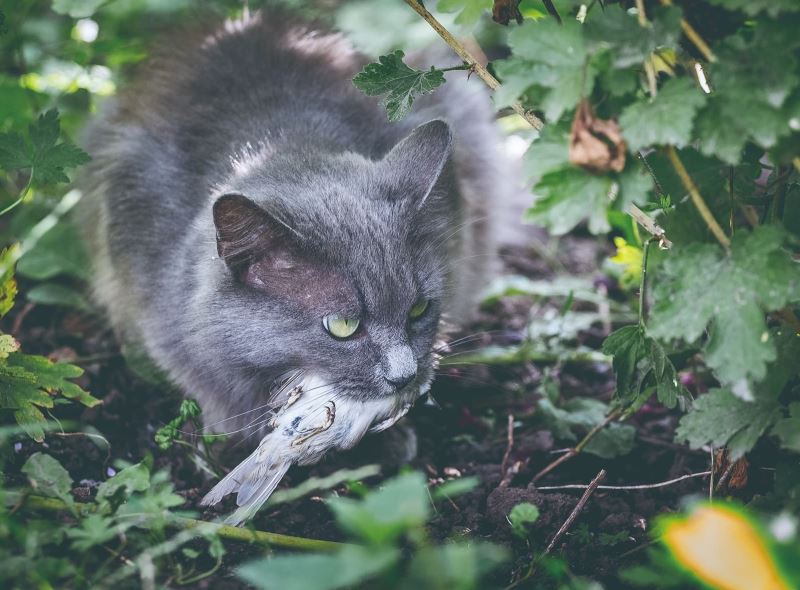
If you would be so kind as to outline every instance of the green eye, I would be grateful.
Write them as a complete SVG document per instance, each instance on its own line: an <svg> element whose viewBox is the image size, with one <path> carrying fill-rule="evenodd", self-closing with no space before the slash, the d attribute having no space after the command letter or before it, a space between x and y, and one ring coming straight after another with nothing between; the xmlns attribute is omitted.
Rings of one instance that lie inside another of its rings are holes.
<svg viewBox="0 0 800 590"><path fill-rule="evenodd" d="M359 318L350 318L342 316L338 314L331 314L326 316L322 320L323 326L327 332L336 338L348 338L356 332L360 324Z"/></svg>
<svg viewBox="0 0 800 590"><path fill-rule="evenodd" d="M409 315L411 319L417 319L421 317L425 312L428 308L430 302L426 299L420 299L414 304L410 310Z"/></svg>

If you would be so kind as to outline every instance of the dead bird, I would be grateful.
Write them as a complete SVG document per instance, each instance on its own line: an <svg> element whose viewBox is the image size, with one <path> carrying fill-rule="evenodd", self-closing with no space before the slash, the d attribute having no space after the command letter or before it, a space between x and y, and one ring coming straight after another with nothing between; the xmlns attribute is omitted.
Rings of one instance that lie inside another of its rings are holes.
<svg viewBox="0 0 800 590"><path fill-rule="evenodd" d="M409 411L418 393L412 390L401 395L364 400L353 397L338 395L336 389L313 375L290 380L291 390L284 405L277 410L269 425L272 430L262 440L256 450L219 482L200 502L204 505L218 504L226 494L236 493L238 509L224 521L229 524L238 526L251 519L270 496L289 468L294 464L303 465L316 463L330 450L343 450L351 448L366 434L379 432L393 425Z"/></svg>
<svg viewBox="0 0 800 590"><path fill-rule="evenodd" d="M421 97L406 120L391 124L377 100L359 93L350 80L368 63L342 36L270 10L170 41L91 125L83 144L93 158L78 181L85 195L78 207L93 261L94 296L106 311L120 338L138 344L186 393L199 401L206 424L260 443L256 451L216 486L204 501L210 504L235 491L241 508L231 520L241 524L264 503L291 464L315 462L329 449L353 447L367 432L390 427L431 384L435 367L435 346L444 314L459 321L467 318L481 287L495 271L495 235L489 203L504 203L515 181L503 158L491 104L480 83L461 72L448 72L448 82L433 95ZM276 395L272 384L288 373L304 376Z"/></svg>

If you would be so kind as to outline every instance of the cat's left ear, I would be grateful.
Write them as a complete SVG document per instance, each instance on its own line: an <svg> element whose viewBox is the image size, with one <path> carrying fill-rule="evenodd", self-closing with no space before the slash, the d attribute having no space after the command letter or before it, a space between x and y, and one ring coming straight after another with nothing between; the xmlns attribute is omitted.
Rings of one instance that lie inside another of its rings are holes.
<svg viewBox="0 0 800 590"><path fill-rule="evenodd" d="M441 175L451 153L453 138L449 125L441 120L434 120L417 127L388 153L381 162L385 175L391 179L393 187L400 192L399 198L413 198L421 205L425 200Z"/></svg>

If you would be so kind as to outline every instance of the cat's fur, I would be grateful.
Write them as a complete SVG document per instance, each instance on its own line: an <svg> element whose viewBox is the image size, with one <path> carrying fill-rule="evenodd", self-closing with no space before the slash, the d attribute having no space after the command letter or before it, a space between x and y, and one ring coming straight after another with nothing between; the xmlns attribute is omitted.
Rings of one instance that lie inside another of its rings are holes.
<svg viewBox="0 0 800 590"><path fill-rule="evenodd" d="M431 97L423 97L407 120L391 125L376 100L363 96L350 81L366 62L342 37L270 12L230 23L212 33L177 42L144 69L137 80L98 118L85 144L93 159L79 182L85 193L80 209L95 267L94 293L122 337L139 341L150 355L188 395L201 402L206 423L221 431L265 431L264 409L276 380L292 370L312 371L344 394L364 400L427 388L433 376L433 348L442 311L463 320L492 269L490 202L504 202L511 183L501 160L491 104L477 81L467 82L465 72L451 72L448 83ZM340 342L323 331L322 316L343 311L360 313L363 327L357 336ZM421 321L409 322L408 311L420 295L432 301ZM398 387L403 380L417 372L410 384Z"/></svg>

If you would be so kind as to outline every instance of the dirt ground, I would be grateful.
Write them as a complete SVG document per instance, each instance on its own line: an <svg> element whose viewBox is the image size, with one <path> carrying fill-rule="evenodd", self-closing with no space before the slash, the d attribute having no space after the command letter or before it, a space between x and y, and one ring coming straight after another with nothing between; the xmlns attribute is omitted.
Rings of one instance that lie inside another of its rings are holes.
<svg viewBox="0 0 800 590"><path fill-rule="evenodd" d="M514 560L496 575L501 584L524 572L534 549L545 547L579 501L582 490L546 491L530 485L534 475L569 446L536 423L535 401L545 366L528 363L515 366L444 368L432 391L441 408L418 404L407 420L418 438L418 453L409 466L426 473L433 484L452 477L476 475L481 484L469 493L439 504L429 530L438 539L468 535L513 547ZM140 378L127 363L103 318L51 308L19 306L6 321L13 324L25 351L73 361L87 370L80 384L105 401L100 407L86 410L65 406L59 417L93 427L110 441L109 450L82 436L49 435L44 446L28 441L17 447L10 471L15 473L29 455L43 446L69 470L78 484L73 493L78 500L90 498L116 458L136 462L152 452L157 467L169 469L177 490L187 499L189 508L215 483L196 470L185 450L160 451L152 440L156 430L178 413L179 394ZM676 509L682 496L707 493L708 478L693 478L668 487L638 491L595 491L571 529L554 548L553 554L563 556L575 573L589 575L615 589L624 587L610 577L621 568L642 558L653 516ZM672 443L678 412L647 404L631 420L638 430L632 453L610 461L582 453L552 471L537 483L537 487L589 483L602 468L608 472L604 485L628 485L661 481L708 469L709 456ZM337 540L342 538L321 498L313 496L262 511L253 525L258 529L306 537ZM473 349L489 343L509 344L520 341L532 302L524 297L509 297L482 311L478 321L460 337L478 334L454 350ZM615 384L610 366L598 362L549 366L564 396L587 396L609 401ZM295 486L305 478L371 462L384 463L382 478L398 470L390 452L381 455L399 435L390 431L382 444L370 444L330 458L314 468L293 468L281 486ZM593 276L615 288L598 269L606 250L593 238L572 237L561 241L556 255L570 273ZM541 517L534 526L532 546L513 536L506 516L522 500L539 506ZM506 252L508 270L534 278L553 277L550 266L531 252L519 250ZM264 550L230 545L225 567L197 587L240 588L229 567ZM596 325L579 336L583 344L598 348L607 333ZM221 456L222 464L232 468L248 450L235 444ZM505 453L507 466L518 465L518 472L500 486ZM514 441L508 452L508 414L515 416ZM752 480L743 493L754 494L762 484ZM218 510L227 512L231 504L223 504ZM380 477L365 482L377 486Z"/></svg>

